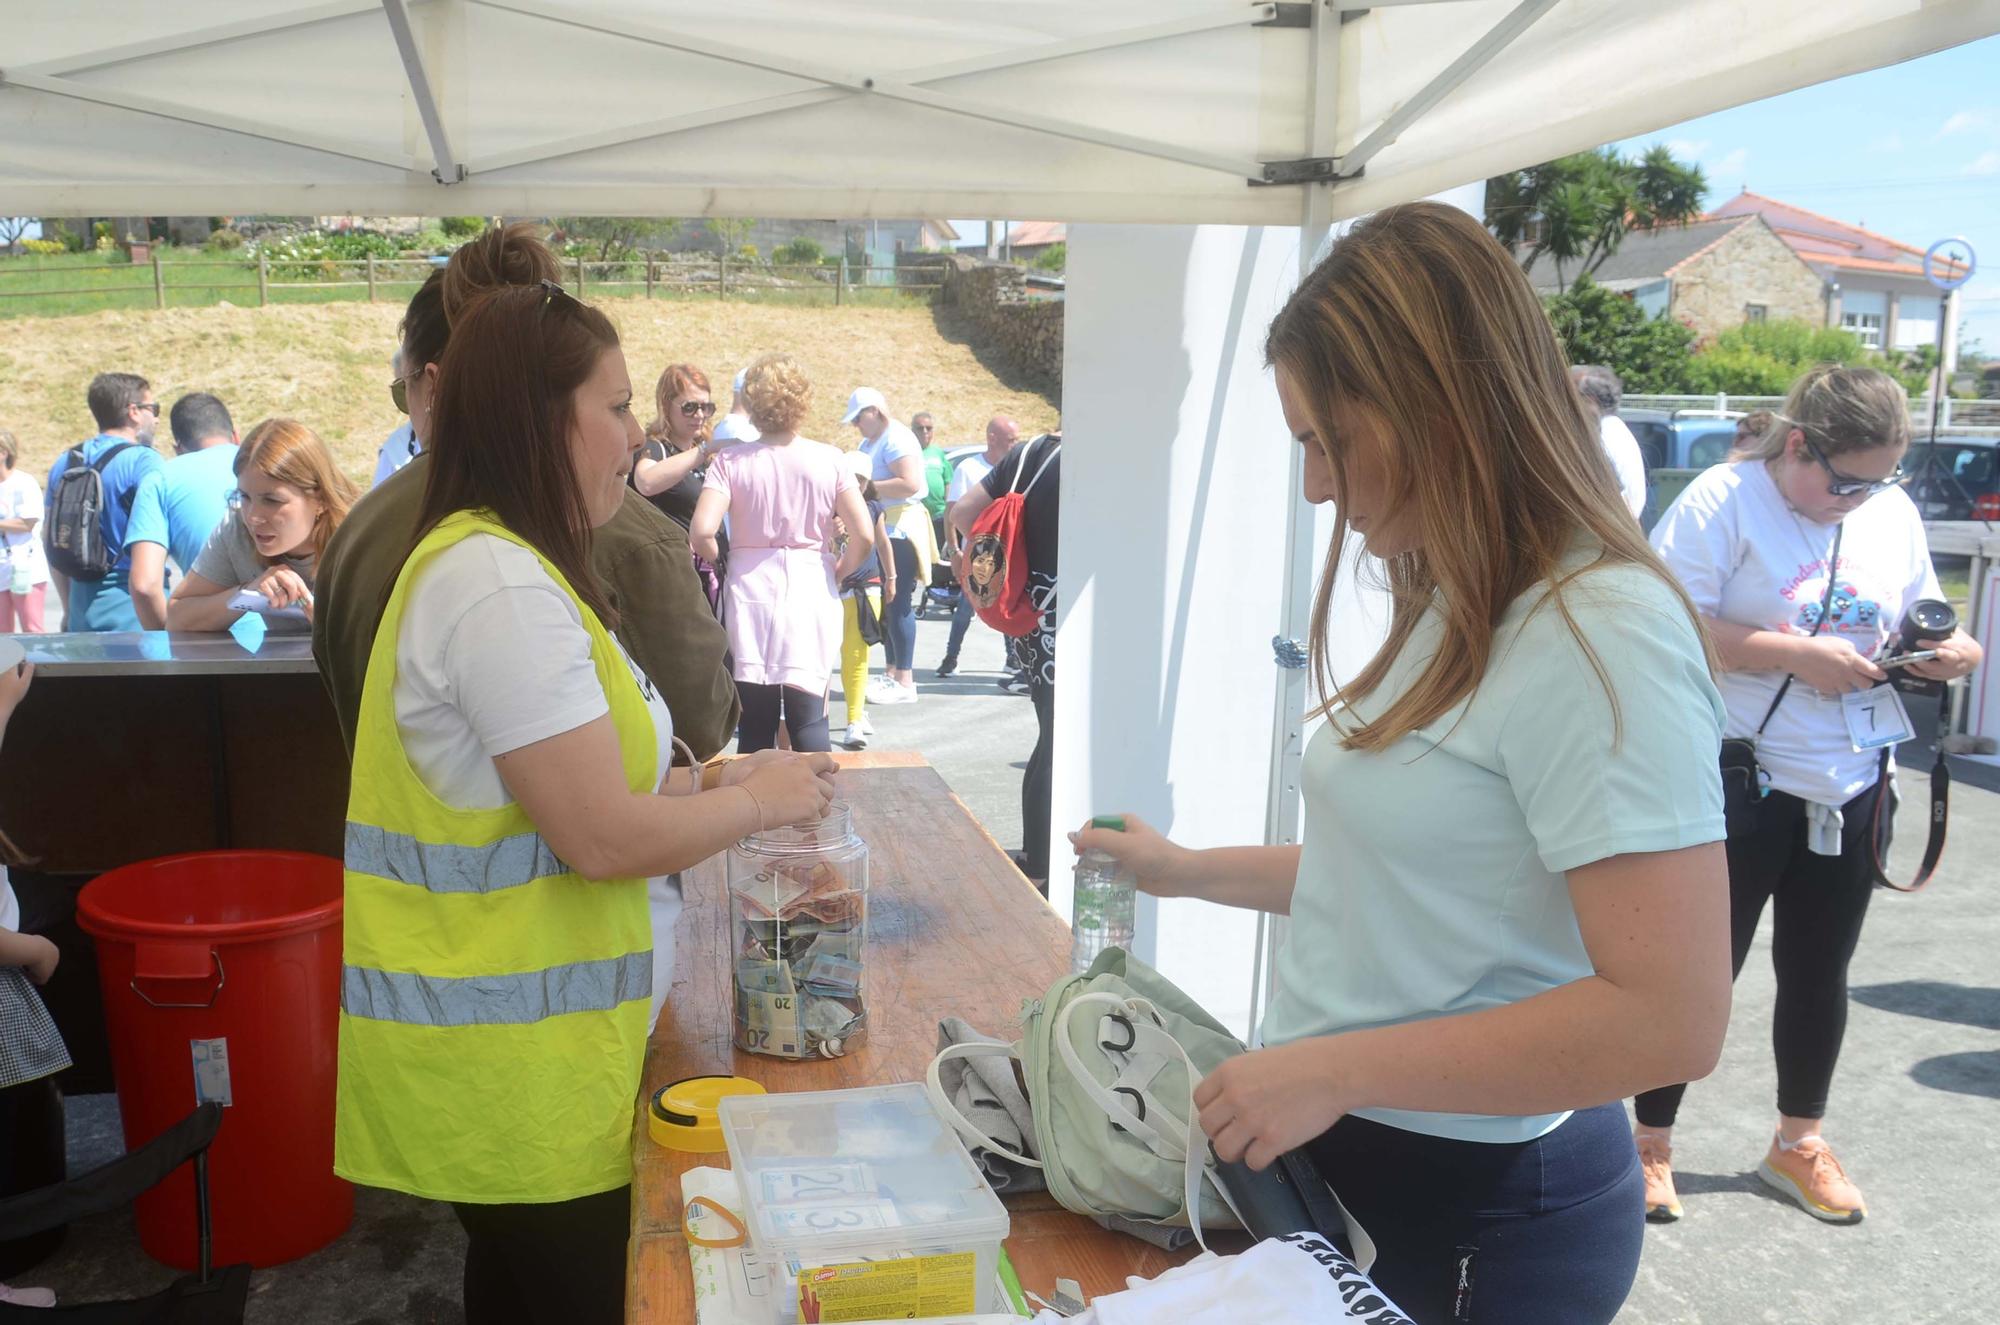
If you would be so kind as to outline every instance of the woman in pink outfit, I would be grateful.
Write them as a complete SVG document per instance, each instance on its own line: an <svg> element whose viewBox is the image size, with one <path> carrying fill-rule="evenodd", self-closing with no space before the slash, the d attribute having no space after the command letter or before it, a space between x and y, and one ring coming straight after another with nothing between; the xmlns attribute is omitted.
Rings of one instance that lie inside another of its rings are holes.
<svg viewBox="0 0 2000 1325"><path fill-rule="evenodd" d="M872 554L867 512L854 479L837 448L796 435L810 408L811 386L799 364L788 355L769 353L746 369L742 397L761 438L724 449L712 459L689 533L695 553L713 561L724 516L729 520L731 551L723 592L723 616L742 704L738 752L751 753L775 746L781 716L795 751L814 752L830 750L825 700L839 654L842 615L837 586ZM836 564L834 517L853 532Z"/></svg>

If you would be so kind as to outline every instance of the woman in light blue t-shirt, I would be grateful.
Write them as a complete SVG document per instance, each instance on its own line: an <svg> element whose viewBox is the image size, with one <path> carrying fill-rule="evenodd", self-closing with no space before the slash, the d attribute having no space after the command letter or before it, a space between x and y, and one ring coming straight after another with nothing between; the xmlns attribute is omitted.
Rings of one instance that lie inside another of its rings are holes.
<svg viewBox="0 0 2000 1325"><path fill-rule="evenodd" d="M1338 557L1326 564L1315 609L1314 664L1327 715L1303 757L1304 846L1187 851L1128 817L1126 833L1084 830L1074 840L1122 856L1147 890L1290 915L1261 1047L1210 1073L1197 1096L1201 1120L1219 1157L1261 1167L1303 1146L1378 1247L1375 1282L1416 1321L1581 1325L1611 1321L1631 1287L1643 1238L1642 1180L1620 1099L1635 1089L1708 1073L1720 1051L1730 1000L1724 826L1717 758L1723 714L1697 614L1631 519L1540 303L1512 258L1465 212L1417 203L1378 214L1340 241L1272 322L1267 350L1288 424L1305 450L1305 496L1338 507L1335 550L1352 530L1380 562L1395 604L1386 643L1356 677L1338 686L1327 669L1327 624Z"/></svg>

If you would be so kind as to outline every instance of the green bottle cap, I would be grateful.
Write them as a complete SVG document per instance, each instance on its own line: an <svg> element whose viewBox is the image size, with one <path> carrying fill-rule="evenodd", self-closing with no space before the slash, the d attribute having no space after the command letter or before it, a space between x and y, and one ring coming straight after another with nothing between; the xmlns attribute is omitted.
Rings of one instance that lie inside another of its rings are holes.
<svg viewBox="0 0 2000 1325"><path fill-rule="evenodd" d="M1091 822L1092 828L1104 829L1120 832L1126 831L1126 822L1124 817L1119 815L1094 816Z"/></svg>

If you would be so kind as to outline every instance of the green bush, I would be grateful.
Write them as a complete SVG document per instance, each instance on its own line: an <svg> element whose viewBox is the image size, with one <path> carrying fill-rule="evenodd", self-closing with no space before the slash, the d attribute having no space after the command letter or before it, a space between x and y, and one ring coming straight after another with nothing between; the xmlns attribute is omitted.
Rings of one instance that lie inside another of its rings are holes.
<svg viewBox="0 0 2000 1325"><path fill-rule="evenodd" d="M64 254L69 248L63 239L38 239L19 240L20 247L25 253L40 256L54 256Z"/></svg>
<svg viewBox="0 0 2000 1325"><path fill-rule="evenodd" d="M114 228L110 221L97 221L92 226L92 241L101 247L102 241L111 240L115 242Z"/></svg>
<svg viewBox="0 0 2000 1325"><path fill-rule="evenodd" d="M1853 333L1794 320L1745 324L1720 333L1689 360L1686 372L1686 390L1697 393L1784 395L1798 378L1818 363L1864 365L1875 358Z"/></svg>
<svg viewBox="0 0 2000 1325"><path fill-rule="evenodd" d="M1546 300L1546 309L1571 364L1603 364L1619 374L1627 393L1677 393L1685 390L1690 347L1695 339L1692 329L1671 318L1651 318L1629 298L1609 290L1584 275L1567 292Z"/></svg>
<svg viewBox="0 0 2000 1325"><path fill-rule="evenodd" d="M340 232L308 231L288 236L267 236L249 246L251 253L270 262L270 274L278 279L300 281L354 279L356 273L337 264L367 258L394 258L402 251L398 242L377 232L354 230Z"/></svg>
<svg viewBox="0 0 2000 1325"><path fill-rule="evenodd" d="M241 249L245 243L244 235L230 227L222 227L211 232L204 244L209 250L220 252Z"/></svg>
<svg viewBox="0 0 2000 1325"><path fill-rule="evenodd" d="M822 247L810 237L799 236L773 249L771 257L772 263L780 265L822 265L826 256Z"/></svg>
<svg viewBox="0 0 2000 1325"><path fill-rule="evenodd" d="M448 216L441 218L439 229L446 238L456 240L465 240L476 238L487 229L487 219L481 216Z"/></svg>
<svg viewBox="0 0 2000 1325"><path fill-rule="evenodd" d="M1062 272L1066 270L1066 243L1055 243L1035 257L1032 265L1039 270L1055 272Z"/></svg>

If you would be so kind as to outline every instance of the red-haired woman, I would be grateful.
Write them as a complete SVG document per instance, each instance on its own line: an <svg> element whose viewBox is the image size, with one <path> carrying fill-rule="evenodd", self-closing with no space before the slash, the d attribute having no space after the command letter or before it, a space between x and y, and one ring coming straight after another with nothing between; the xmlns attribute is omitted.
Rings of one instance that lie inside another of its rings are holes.
<svg viewBox="0 0 2000 1325"><path fill-rule="evenodd" d="M240 591L260 595L273 615L266 618L272 630L299 633L309 629L314 607L313 584L317 560L359 496L356 486L339 469L330 449L311 429L293 419L275 418L262 421L244 439L234 463L239 488L229 496L230 515L218 526L168 603L167 622L170 631L225 631L244 613L231 605Z"/></svg>

